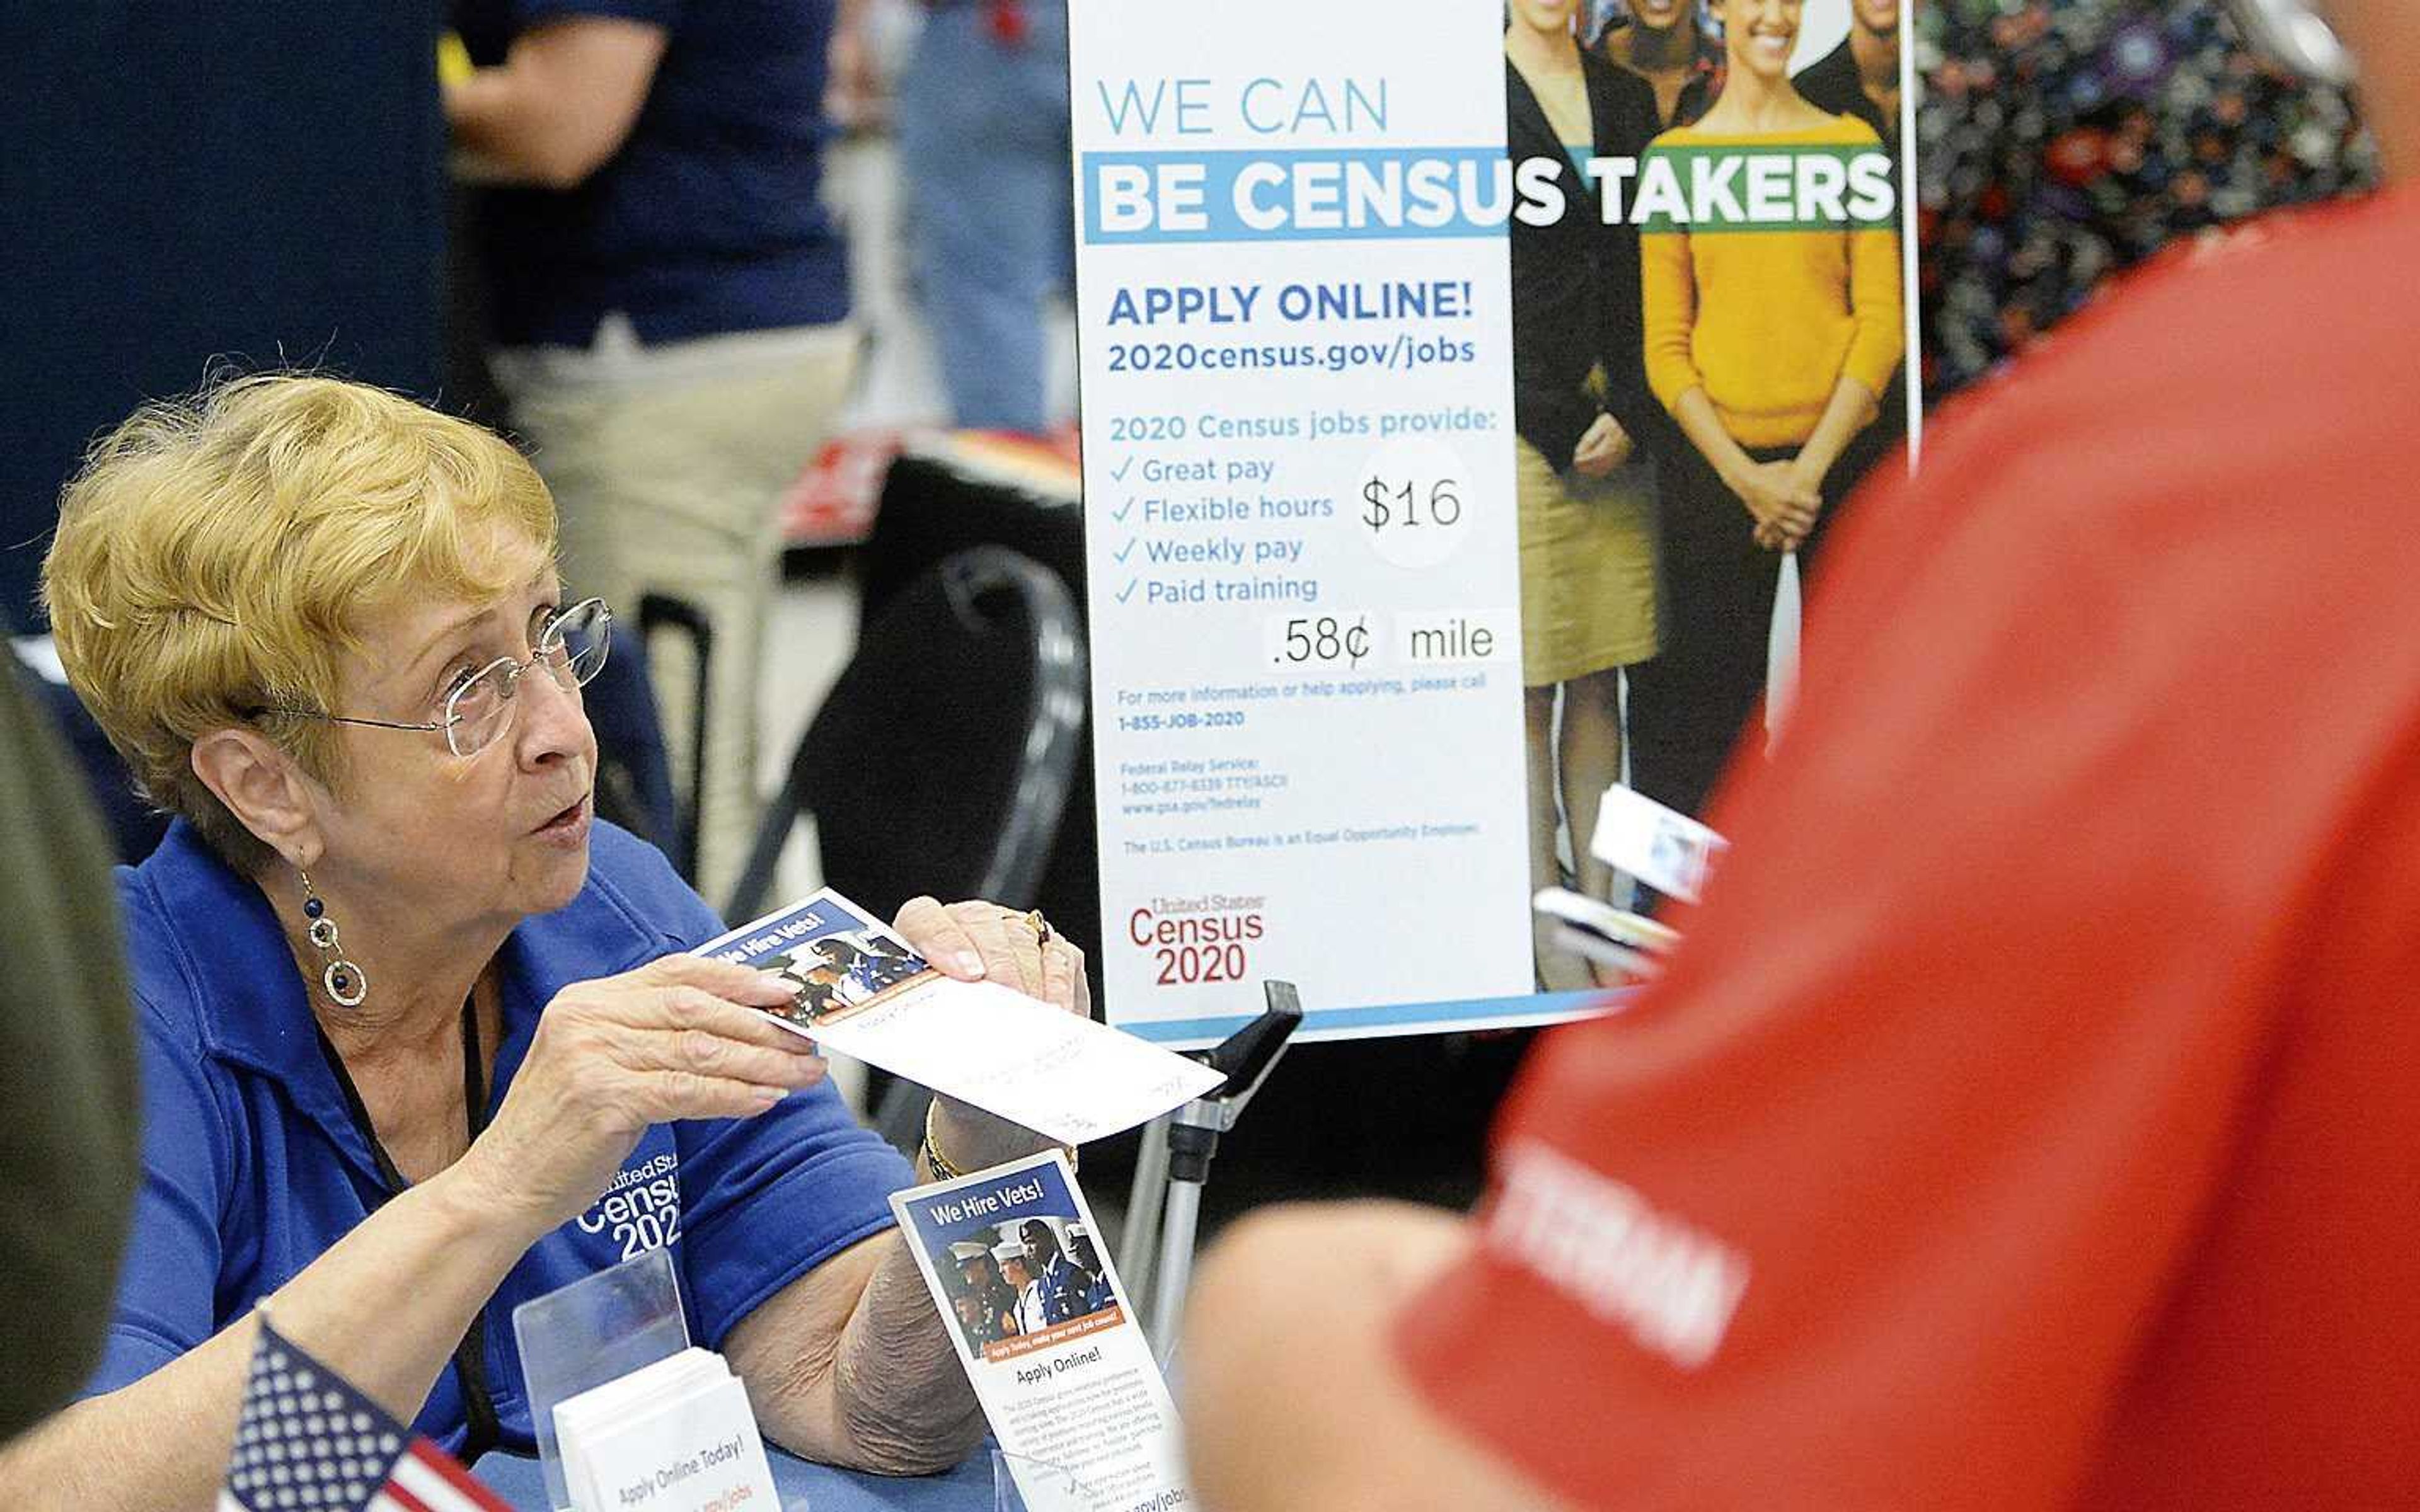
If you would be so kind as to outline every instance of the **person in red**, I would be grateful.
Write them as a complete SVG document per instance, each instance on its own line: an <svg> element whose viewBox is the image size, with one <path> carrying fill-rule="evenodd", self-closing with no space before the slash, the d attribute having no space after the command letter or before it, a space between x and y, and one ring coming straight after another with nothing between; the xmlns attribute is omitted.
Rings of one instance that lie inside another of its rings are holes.
<svg viewBox="0 0 2420 1512"><path fill-rule="evenodd" d="M1541 1509L2361 1509L2420 1505L2420 606L2411 438L2420 405L2420 193L2406 190L2272 223L2142 276L1931 434L1920 475L1882 484L1845 529L1811 613L1804 697L1774 763L1722 794L1715 820L1735 841L1667 975L1624 1012L1549 1036L1502 1114L1490 1196L1474 1220L1390 1205L1298 1209L1249 1221L1205 1260L1181 1355L1193 1478L1203 1507ZM2420 73L2375 68L2364 102L2392 166L2420 154ZM2346 0L2329 10L2371 60L2420 55L2420 7Z"/></svg>

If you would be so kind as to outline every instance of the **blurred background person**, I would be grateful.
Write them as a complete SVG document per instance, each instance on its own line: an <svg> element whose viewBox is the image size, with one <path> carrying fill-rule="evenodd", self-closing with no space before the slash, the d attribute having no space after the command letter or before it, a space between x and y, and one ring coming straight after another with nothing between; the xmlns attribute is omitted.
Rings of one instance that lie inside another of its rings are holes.
<svg viewBox="0 0 2420 1512"><path fill-rule="evenodd" d="M1531 888L1559 887L1566 845L1577 891L1608 898L1612 872L1590 846L1603 793L1621 778L1621 670L1652 657L1657 649L1654 475L1644 442L1672 430L1646 383L1639 316L1637 231L1624 220L1608 225L1580 165L1592 157L1637 158L1659 128L1653 93L1645 81L1582 50L1574 32L1579 0L1512 0L1504 35L1509 153L1513 161L1552 162L1566 212L1543 226L1514 219L1511 231L1516 483ZM1536 982L1548 991L1585 989L1593 980L1582 958L1551 943L1553 925L1542 918L1532 926Z"/></svg>
<svg viewBox="0 0 2420 1512"><path fill-rule="evenodd" d="M677 0L458 0L454 19L477 69L446 86L445 108L466 173L493 184L476 207L477 258L485 273L493 371L562 510L566 568L636 630L651 594L702 613L711 646L702 667L661 654L652 660L668 734L684 735L701 697L709 710L703 749L675 748L703 768L695 880L708 897L723 897L743 863L756 818L757 710L769 603L780 579L778 501L819 447L848 389L858 354L842 228L823 202L824 96L840 0L775 0L741 6L684 6Z"/></svg>
<svg viewBox="0 0 2420 1512"><path fill-rule="evenodd" d="M1663 652L1631 677L1632 771L1637 790L1682 812L1696 814L1763 698L1782 552L1801 549L1804 566L1814 537L1854 481L1838 462L1873 421L1904 350L1899 242L1887 221L1787 228L1687 224L1648 227L1640 237L1647 369L1651 384L1686 436L1661 487ZM1714 0L1729 61L1722 95L1699 123L1669 130L1652 147L1683 171L1700 151L1881 151L1879 137L1863 121L1822 112L1798 95L1788 73L1804 0Z"/></svg>
<svg viewBox="0 0 2420 1512"><path fill-rule="evenodd" d="M1050 426L1047 300L1072 286L1073 219L1067 28L1063 0L926 0L923 24L899 85L897 126L908 245L915 283L953 421L961 427L1041 434Z"/></svg>
<svg viewBox="0 0 2420 1512"><path fill-rule="evenodd" d="M14 658L0 649L0 959L8 962L9 1000L0 1019L0 1273L9 1277L13 1299L0 1328L0 1443L70 1400L99 1360L110 1317L137 1177L136 1056L132 1001L123 964L107 842L84 784Z"/></svg>
<svg viewBox="0 0 2420 1512"><path fill-rule="evenodd" d="M2281 206L2328 199L2367 189L2378 177L2376 151L2346 90L2296 77L2249 48L2215 0L1931 0L1915 13L1927 76L1917 107L1920 254L1926 402L1935 403L1985 376L2091 302L2118 275L2174 243Z"/></svg>

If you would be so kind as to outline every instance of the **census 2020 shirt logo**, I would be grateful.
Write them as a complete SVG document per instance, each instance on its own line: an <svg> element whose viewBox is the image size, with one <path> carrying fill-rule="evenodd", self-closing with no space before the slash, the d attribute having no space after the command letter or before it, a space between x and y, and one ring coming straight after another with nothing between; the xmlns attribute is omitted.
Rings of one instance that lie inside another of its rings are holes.
<svg viewBox="0 0 2420 1512"><path fill-rule="evenodd" d="M582 1232L593 1235L610 1232L625 1261L652 1249L672 1244L680 1237L680 1209L676 1152L665 1151L619 1172L597 1202L576 1221Z"/></svg>

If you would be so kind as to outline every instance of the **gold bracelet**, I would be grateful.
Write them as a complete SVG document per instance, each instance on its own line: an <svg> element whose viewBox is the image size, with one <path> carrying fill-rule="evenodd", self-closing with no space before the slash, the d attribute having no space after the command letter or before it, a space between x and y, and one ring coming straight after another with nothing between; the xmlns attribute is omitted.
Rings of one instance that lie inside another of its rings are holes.
<svg viewBox="0 0 2420 1512"><path fill-rule="evenodd" d="M969 1174L952 1163L942 1154L936 1133L935 1121L939 1101L937 1097L928 1101L922 1148L922 1154L935 1174L943 1180L957 1180Z"/></svg>
<svg viewBox="0 0 2420 1512"><path fill-rule="evenodd" d="M958 1180L970 1174L952 1162L942 1153L937 1134L936 1121L939 1098L934 1097L928 1103L920 1152L934 1173L943 1180ZM1068 1144L1058 1147L1065 1157L1071 1173L1078 1168L1081 1152L1076 1145Z"/></svg>

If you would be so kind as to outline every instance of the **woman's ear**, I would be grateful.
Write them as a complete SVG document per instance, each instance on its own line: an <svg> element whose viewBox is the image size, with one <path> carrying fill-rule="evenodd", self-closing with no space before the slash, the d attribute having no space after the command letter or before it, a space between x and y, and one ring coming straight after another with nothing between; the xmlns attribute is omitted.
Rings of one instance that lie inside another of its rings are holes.
<svg viewBox="0 0 2420 1512"><path fill-rule="evenodd" d="M209 733L194 742L190 760L196 777L253 835L295 866L307 866L318 859L323 846L310 784L289 754L255 730L233 726Z"/></svg>

